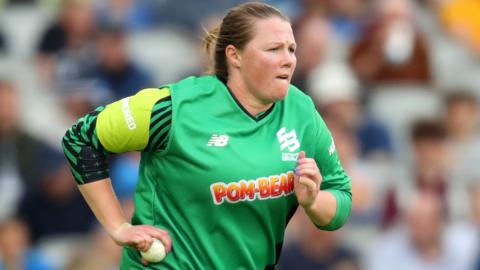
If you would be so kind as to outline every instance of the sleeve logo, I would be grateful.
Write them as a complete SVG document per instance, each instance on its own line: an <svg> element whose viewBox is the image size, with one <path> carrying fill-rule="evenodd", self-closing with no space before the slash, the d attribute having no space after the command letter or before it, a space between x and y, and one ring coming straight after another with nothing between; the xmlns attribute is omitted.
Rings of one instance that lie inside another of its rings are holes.
<svg viewBox="0 0 480 270"><path fill-rule="evenodd" d="M129 102L129 98L125 98L121 100L122 104L122 112L123 112L126 123L129 130L132 130L136 128L136 124L133 116L130 109Z"/></svg>
<svg viewBox="0 0 480 270"><path fill-rule="evenodd" d="M329 148L329 154L330 156L333 155L334 151L335 153L336 148L333 138L332 139L331 144Z"/></svg>

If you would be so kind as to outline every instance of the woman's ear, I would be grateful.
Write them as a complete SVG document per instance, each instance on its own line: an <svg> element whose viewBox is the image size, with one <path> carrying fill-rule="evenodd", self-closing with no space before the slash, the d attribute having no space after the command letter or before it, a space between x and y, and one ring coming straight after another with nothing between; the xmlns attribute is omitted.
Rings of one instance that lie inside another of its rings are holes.
<svg viewBox="0 0 480 270"><path fill-rule="evenodd" d="M241 64L241 57L240 52L236 47L232 45L228 45L225 49L225 51L227 62L230 65L235 68L240 68Z"/></svg>

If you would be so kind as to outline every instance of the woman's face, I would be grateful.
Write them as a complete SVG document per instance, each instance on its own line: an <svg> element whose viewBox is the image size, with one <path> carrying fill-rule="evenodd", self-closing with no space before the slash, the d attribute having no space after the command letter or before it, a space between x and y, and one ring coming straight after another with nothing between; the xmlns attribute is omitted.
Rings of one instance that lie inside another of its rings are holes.
<svg viewBox="0 0 480 270"><path fill-rule="evenodd" d="M238 70L245 85L250 94L263 103L268 104L282 99L286 96L296 64L296 58L295 54L296 46L291 26L289 22L277 17L259 20L255 23L253 31L253 39L248 42L243 50L239 52Z"/></svg>

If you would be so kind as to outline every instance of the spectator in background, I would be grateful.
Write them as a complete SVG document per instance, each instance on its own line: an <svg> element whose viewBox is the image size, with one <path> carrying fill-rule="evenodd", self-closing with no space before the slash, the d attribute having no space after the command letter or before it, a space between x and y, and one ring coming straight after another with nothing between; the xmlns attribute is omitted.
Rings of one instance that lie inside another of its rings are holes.
<svg viewBox="0 0 480 270"><path fill-rule="evenodd" d="M338 33L342 39L348 42L352 42L358 39L362 35L364 24L365 18L366 5L367 7L366 1L358 0L346 0L340 1L332 0L328 0L326 4L328 11L330 24L337 34Z"/></svg>
<svg viewBox="0 0 480 270"><path fill-rule="evenodd" d="M452 201L454 210L454 219L464 219L469 216L470 204L468 198L468 187L480 178L480 173L478 169L478 164L480 164L480 133L478 132L479 122L478 112L479 114L478 102L475 95L470 91L459 89L454 89L447 94L445 98L445 122L449 147L449 154L451 166L450 174L453 191L457 194L454 201Z"/></svg>
<svg viewBox="0 0 480 270"><path fill-rule="evenodd" d="M38 161L42 159L41 150L47 147L45 144L29 134L20 127L19 104L19 95L14 85L9 80L0 79L0 178L0 221L6 218L16 211L18 201L24 192L29 192L38 189L37 176L40 166Z"/></svg>
<svg viewBox="0 0 480 270"><path fill-rule="evenodd" d="M95 222L93 214L79 193L74 182L64 157L61 153L52 149L43 154L40 162L42 166L42 170L38 175L38 181L42 184L41 189L31 194L24 196L20 204L18 215L24 220L31 230L32 242L36 244L38 240L48 237L60 236L90 232Z"/></svg>
<svg viewBox="0 0 480 270"><path fill-rule="evenodd" d="M308 92L307 79L310 73L324 61L328 43L328 39L331 31L327 22L319 13L308 13L312 14L305 17L293 25L293 28L298 46L296 51L297 65L295 72L292 79L292 84L303 90Z"/></svg>
<svg viewBox="0 0 480 270"><path fill-rule="evenodd" d="M95 78L114 94L114 99L119 99L133 95L140 89L155 87L153 80L149 74L134 63L130 58L127 51L127 33L119 26L105 26L100 32L97 39L97 53L99 61L95 69Z"/></svg>
<svg viewBox="0 0 480 270"><path fill-rule="evenodd" d="M54 269L43 255L39 252L29 247L29 236L30 238L28 227L19 219L12 218L2 222L0 222L0 270L14 270L18 269L27 270L52 270Z"/></svg>
<svg viewBox="0 0 480 270"><path fill-rule="evenodd" d="M438 1L438 11L440 19L447 31L451 33L456 38L461 41L464 45L478 55L480 55L480 2L476 0L451 0L449 1Z"/></svg>
<svg viewBox="0 0 480 270"><path fill-rule="evenodd" d="M457 222L451 224L448 229L448 244L453 247L451 250L457 252L456 256L462 259L463 264L469 269L476 270L475 266L479 257L480 251L480 185L478 181L475 183L468 184L468 192L466 196L470 207L467 207L469 211L469 216L464 220Z"/></svg>
<svg viewBox="0 0 480 270"><path fill-rule="evenodd" d="M445 104L446 110L445 121L452 159L453 171L455 180L464 184L480 177L477 166L480 162L480 135L478 131L479 117L478 118L479 111L477 98L472 92L458 89L453 91L445 97Z"/></svg>
<svg viewBox="0 0 480 270"><path fill-rule="evenodd" d="M376 226L380 220L382 211L381 204L384 194L384 183L380 182L380 177L374 173L374 168L364 160L360 159L359 154L358 140L353 130L347 128L337 123L337 121L329 116L325 116L324 119L332 134L340 160L346 171L351 178L352 188L352 212L349 220L349 224L354 226L359 225Z"/></svg>
<svg viewBox="0 0 480 270"><path fill-rule="evenodd" d="M100 26L111 25L111 24L120 25L130 31L135 31L149 29L154 27L156 23L155 13L156 11L155 6L151 0L105 0L99 7L96 13L98 22Z"/></svg>
<svg viewBox="0 0 480 270"><path fill-rule="evenodd" d="M357 81L349 67L342 63L335 63L331 62L320 66L311 73L308 80L308 85L309 93L312 97L322 115L327 116L335 122L352 131L357 138L360 149L360 157L368 159L385 159L391 156L392 148L390 135L384 126L377 122L369 116L364 114L360 103L359 85Z"/></svg>
<svg viewBox="0 0 480 270"><path fill-rule="evenodd" d="M198 35L199 31L202 29L199 22L213 14L222 14L227 10L238 4L245 2L244 0L224 0L220 1L216 0L206 0L198 1L186 0L164 1L153 1L159 25L161 25L178 28L185 30Z"/></svg>
<svg viewBox="0 0 480 270"><path fill-rule="evenodd" d="M373 19L364 36L359 39L357 43L353 45L349 58L350 63L361 80L368 85L376 85L382 83L393 83L402 82L426 84L431 84L431 68L429 62L429 54L425 38L418 30L413 17L413 8L408 0L377 0L377 3Z"/></svg>
<svg viewBox="0 0 480 270"><path fill-rule="evenodd" d="M479 139L477 131L478 123L478 115L479 111L477 98L472 91L457 89L449 91L450 93L445 96L446 118L446 125L448 134L451 140L460 144L468 143Z"/></svg>
<svg viewBox="0 0 480 270"><path fill-rule="evenodd" d="M58 82L58 94L64 110L69 118L73 121L97 107L103 104L110 102L113 98L113 94L107 86L103 82L93 79L62 81Z"/></svg>
<svg viewBox="0 0 480 270"><path fill-rule="evenodd" d="M318 269L327 270L361 270L358 256L352 251L345 247L341 243L341 231L323 231L319 230L313 226L303 212L300 212L295 215L295 219L303 223L300 227L302 228L301 234L299 240L289 245L287 245L281 255L278 266L279 270L314 270Z"/></svg>
<svg viewBox="0 0 480 270"><path fill-rule="evenodd" d="M385 177L373 173L374 165L387 164L391 157L392 149L390 135L384 126L373 120L362 112L358 82L349 67L342 63L327 62L313 71L309 77L309 87L311 96L332 133L340 159L347 173L351 176L353 197L351 224L373 225L378 223L381 218L381 203L383 199L385 186L380 180Z"/></svg>
<svg viewBox="0 0 480 270"><path fill-rule="evenodd" d="M93 49L91 44L95 30L94 12L91 4L89 0L63 0L61 3L60 12L58 18L46 31L41 38L37 49L38 55L38 70L42 81L49 86L55 85L58 76L66 80L86 76L93 63L94 55Z"/></svg>
<svg viewBox="0 0 480 270"><path fill-rule="evenodd" d="M419 120L413 124L411 135L411 140L413 148L413 158L411 166L404 171L398 170L395 174L395 178L392 188L386 198L384 218L383 219L383 225L387 227L394 225L400 214L400 210L406 203L412 193L417 192L428 192L437 195L446 214L449 209L453 194L449 190L450 182L448 177L449 167L447 149L447 140L445 127L441 122L434 120Z"/></svg>
<svg viewBox="0 0 480 270"><path fill-rule="evenodd" d="M448 187L448 182L445 176L447 173L448 166L446 156L447 158L446 132L442 123L427 120L418 122L413 126L412 136L415 158L414 172L416 187L431 192L439 196L442 202L445 202L445 198Z"/></svg>
<svg viewBox="0 0 480 270"><path fill-rule="evenodd" d="M456 251L457 245L452 245L447 243L444 229L446 217L445 209L441 198L429 191L421 191L410 196L405 209L404 208L405 225L382 236L379 240L376 247L371 253L367 265L367 269L372 270L402 270L406 269L413 270L425 270L429 269L442 270L469 270L464 264Z"/></svg>

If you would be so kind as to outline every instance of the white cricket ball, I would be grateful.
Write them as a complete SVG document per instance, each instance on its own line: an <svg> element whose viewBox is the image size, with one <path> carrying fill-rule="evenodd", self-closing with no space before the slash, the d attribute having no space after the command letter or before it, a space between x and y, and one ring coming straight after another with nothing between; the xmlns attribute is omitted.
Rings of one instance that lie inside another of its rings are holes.
<svg viewBox="0 0 480 270"><path fill-rule="evenodd" d="M160 240L156 239L154 239L154 241L150 248L145 252L141 252L142 257L148 262L157 263L161 261L165 258L166 254L166 252L165 248L163 244Z"/></svg>

